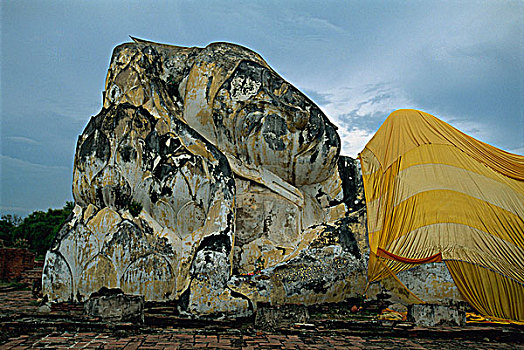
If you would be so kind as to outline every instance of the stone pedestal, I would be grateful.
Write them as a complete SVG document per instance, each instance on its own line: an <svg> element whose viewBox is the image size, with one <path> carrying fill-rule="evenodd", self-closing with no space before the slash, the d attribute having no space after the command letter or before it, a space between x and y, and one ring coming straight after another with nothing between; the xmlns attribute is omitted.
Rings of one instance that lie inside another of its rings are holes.
<svg viewBox="0 0 524 350"><path fill-rule="evenodd" d="M309 314L306 306L301 304L288 304L272 306L268 303L257 303L257 310L255 320L255 327L258 329L265 329L269 330L283 327L287 327L296 323L306 323L309 319Z"/></svg>
<svg viewBox="0 0 524 350"><path fill-rule="evenodd" d="M106 321L124 321L136 323L144 323L144 296L125 295L120 291L113 289L106 289L101 293L95 294L85 302L84 307L85 314L95 317L99 317Z"/></svg>
<svg viewBox="0 0 524 350"><path fill-rule="evenodd" d="M440 305L430 304L416 304L409 306L407 315L408 321L414 322L417 326L430 327L445 325L448 326L464 326L466 323L466 318L465 311L457 306Z"/></svg>

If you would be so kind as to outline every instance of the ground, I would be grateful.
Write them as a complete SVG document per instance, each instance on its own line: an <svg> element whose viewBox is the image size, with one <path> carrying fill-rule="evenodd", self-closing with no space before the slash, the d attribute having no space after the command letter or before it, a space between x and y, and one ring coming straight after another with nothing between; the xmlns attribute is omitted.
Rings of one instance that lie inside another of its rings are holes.
<svg viewBox="0 0 524 350"><path fill-rule="evenodd" d="M293 324L269 331L265 331L255 328L253 318L234 322L222 321L202 321L185 319L170 312L170 307L165 305L147 305L145 312L145 323L141 325L123 322L109 323L84 315L82 304L55 304L49 312L39 312L39 305L30 288L20 289L20 286L4 285L0 290L0 349L24 349L35 348L58 349L62 348L83 349L182 349L205 348L236 349L447 349L524 349L524 328L510 325L478 324L469 323L464 327L447 327L421 328L404 321L381 321L371 314L352 315L339 307L323 307L311 309L308 324Z"/></svg>
<svg viewBox="0 0 524 350"><path fill-rule="evenodd" d="M519 349L524 347L514 343L502 343L490 341L481 341L458 339L444 339L437 340L418 338L362 337L358 336L306 334L298 335L289 335L265 333L258 335L244 335L233 332L222 334L200 334L196 329L179 329L167 328L157 333L119 336L110 333L98 332L52 332L46 335L24 335L14 339L10 339L0 348L7 349L48 348L99 349L183 349L206 348L235 349Z"/></svg>

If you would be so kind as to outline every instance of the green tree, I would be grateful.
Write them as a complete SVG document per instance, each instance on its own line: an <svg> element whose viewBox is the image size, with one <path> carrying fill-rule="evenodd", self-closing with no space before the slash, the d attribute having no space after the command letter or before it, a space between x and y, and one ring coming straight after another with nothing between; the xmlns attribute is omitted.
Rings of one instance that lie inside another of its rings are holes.
<svg viewBox="0 0 524 350"><path fill-rule="evenodd" d="M38 255L44 255L50 246L57 233L65 222L67 218L72 211L74 205L72 202L68 201L62 209L48 209L47 212L39 211L34 211L26 217L17 225L10 228L12 233L10 241L11 245L22 240L26 240L29 244L29 248Z"/></svg>
<svg viewBox="0 0 524 350"><path fill-rule="evenodd" d="M4 245L5 246L11 246L13 243L13 234L12 232L15 227L21 223L22 219L17 215L13 215L7 214L9 215L3 215L0 219L0 246Z"/></svg>

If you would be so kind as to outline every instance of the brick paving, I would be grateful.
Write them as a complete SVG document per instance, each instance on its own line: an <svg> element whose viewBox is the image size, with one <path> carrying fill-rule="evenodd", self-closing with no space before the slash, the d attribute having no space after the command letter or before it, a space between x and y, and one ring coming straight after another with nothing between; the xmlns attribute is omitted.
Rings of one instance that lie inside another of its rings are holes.
<svg viewBox="0 0 524 350"><path fill-rule="evenodd" d="M517 343L504 343L487 340L477 341L458 339L434 339L345 336L341 335L316 335L312 334L290 335L266 333L257 333L252 335L238 334L227 334L207 335L199 334L196 329L167 328L151 334L122 335L118 336L105 332L63 332L57 331L44 335L39 333L21 335L15 338L8 339L4 344L0 345L0 349L60 349L64 348L75 349L197 349L201 348L222 349L440 349L524 349L524 345Z"/></svg>
<svg viewBox="0 0 524 350"><path fill-rule="evenodd" d="M361 324L356 328L337 326L340 322L316 321L314 329L296 329L292 328L269 332L254 329L252 324L242 327L229 324L209 323L201 325L192 321L179 320L167 318L160 324L152 323L139 326L131 324L106 324L98 320L93 320L84 315L79 305L56 305L49 314L38 314L38 304L32 296L31 290L10 291L0 291L0 349L198 349L202 348L217 349L411 349L524 349L524 329L510 326L488 326L470 325L460 328L413 328L394 331L380 324L363 329Z"/></svg>
<svg viewBox="0 0 524 350"><path fill-rule="evenodd" d="M13 291L5 292L0 292L0 313L7 313L14 316L26 313L33 313L37 308L37 303L32 294L29 290L17 290Z"/></svg>

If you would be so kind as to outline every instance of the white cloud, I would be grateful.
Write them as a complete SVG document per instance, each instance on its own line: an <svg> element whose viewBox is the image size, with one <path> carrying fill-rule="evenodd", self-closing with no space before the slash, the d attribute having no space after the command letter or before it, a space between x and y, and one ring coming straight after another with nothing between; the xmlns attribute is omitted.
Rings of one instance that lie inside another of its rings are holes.
<svg viewBox="0 0 524 350"><path fill-rule="evenodd" d="M6 137L6 139L12 142L28 144L35 145L37 145L41 143L37 141L30 138L18 136L8 136L10 137Z"/></svg>
<svg viewBox="0 0 524 350"><path fill-rule="evenodd" d="M391 84L387 83L381 83L377 84L364 84L359 86L349 87L341 87L317 93L325 98L328 102L322 105L323 110L330 116L334 118L338 118L349 115L353 118L363 118L369 116L374 116L378 114L391 112L391 110L401 108L412 104L402 91Z"/></svg>
<svg viewBox="0 0 524 350"><path fill-rule="evenodd" d="M511 153L522 155L524 155L524 147L519 147L521 148L518 148L510 150L508 151Z"/></svg>
<svg viewBox="0 0 524 350"><path fill-rule="evenodd" d="M66 166L60 166L46 165L34 163L19 159L3 155L0 155L0 163L5 166L7 165L10 168L21 170L25 172L35 173L36 172L49 172L58 171L69 170L70 168Z"/></svg>
<svg viewBox="0 0 524 350"><path fill-rule="evenodd" d="M299 26L304 27L308 27L316 31L321 30L327 30L328 32L332 32L342 34L347 33L344 29L332 23L328 20L321 18L313 16L296 16L296 15L292 17L293 23Z"/></svg>
<svg viewBox="0 0 524 350"><path fill-rule="evenodd" d="M380 84L364 84L359 86L334 88L326 91L316 91L315 94L321 96L321 102L320 107L332 122L339 128L338 132L341 138L342 144L342 154L354 157L360 152L382 123L392 111L402 108L416 108L410 101L401 90L388 83L382 83Z"/></svg>
<svg viewBox="0 0 524 350"><path fill-rule="evenodd" d="M364 147L374 134L374 132L353 127L353 128L349 130L346 128L339 128L338 131L342 142L341 155L347 155L356 158L358 154L362 151Z"/></svg>

